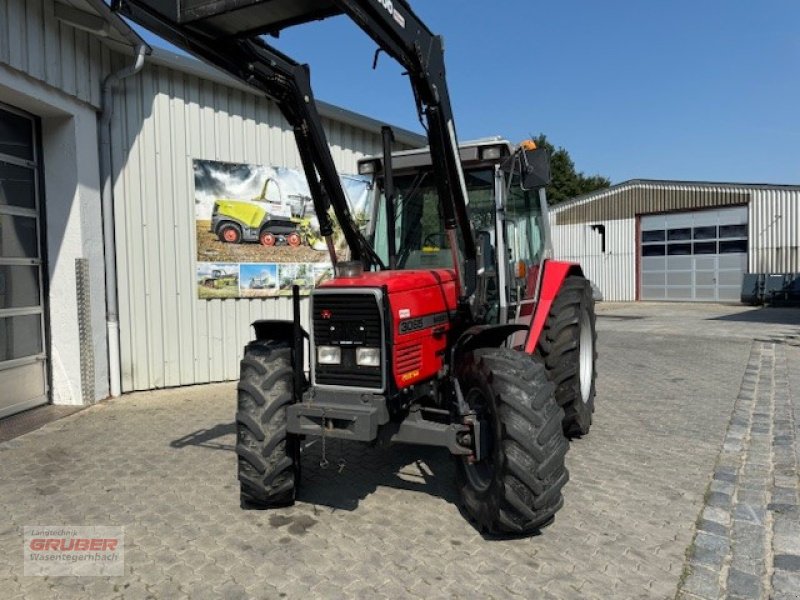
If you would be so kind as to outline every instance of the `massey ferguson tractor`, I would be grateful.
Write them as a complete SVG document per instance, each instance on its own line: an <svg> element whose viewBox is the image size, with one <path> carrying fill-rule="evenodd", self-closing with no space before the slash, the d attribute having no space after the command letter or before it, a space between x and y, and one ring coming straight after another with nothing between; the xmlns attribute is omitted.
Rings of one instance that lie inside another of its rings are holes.
<svg viewBox="0 0 800 600"><path fill-rule="evenodd" d="M526 535L548 524L563 504L562 489L568 478L564 462L569 436L588 433L594 407L595 319L591 287L578 265L552 260L544 187L549 183L549 158L530 142L515 147L497 138L458 147L445 76L443 42L426 27L403 0L121 0L121 12L171 42L217 66L273 99L291 125L336 276L311 293L311 331L301 327L299 291L294 289L294 320L254 322L255 338L245 349L238 391L236 450L243 508L266 508L290 505L298 495L302 447L321 437L322 456L328 438L367 443L412 443L446 448L453 455L463 509L483 532ZM429 141L428 149L393 154L391 129L383 128L383 155L360 162L360 172L374 176L374 209L368 233L356 226L334 164L309 83L309 70L272 47L265 39L291 26L343 14L349 17L406 70ZM337 255L332 218L336 219L348 248Z"/></svg>

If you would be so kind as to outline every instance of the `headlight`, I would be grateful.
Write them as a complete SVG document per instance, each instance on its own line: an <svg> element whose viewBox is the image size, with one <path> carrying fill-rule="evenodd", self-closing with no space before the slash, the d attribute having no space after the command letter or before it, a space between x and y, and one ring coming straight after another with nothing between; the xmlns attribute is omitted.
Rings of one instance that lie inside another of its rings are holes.
<svg viewBox="0 0 800 600"><path fill-rule="evenodd" d="M380 348L372 348L360 347L356 349L356 364L360 366L375 367L380 366Z"/></svg>
<svg viewBox="0 0 800 600"><path fill-rule="evenodd" d="M341 363L341 348L336 346L319 346L317 349L317 364L333 365L337 365Z"/></svg>

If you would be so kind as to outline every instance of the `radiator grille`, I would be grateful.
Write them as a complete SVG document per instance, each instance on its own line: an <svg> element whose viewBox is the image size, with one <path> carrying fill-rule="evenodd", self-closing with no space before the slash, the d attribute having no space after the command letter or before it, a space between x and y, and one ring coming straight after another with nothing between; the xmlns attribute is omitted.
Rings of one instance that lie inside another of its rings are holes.
<svg viewBox="0 0 800 600"><path fill-rule="evenodd" d="M315 346L326 345L340 346L342 355L342 363L338 365L315 365L315 383L321 385L330 385L376 389L383 388L383 367L364 367L356 364L355 356L357 346L383 348L383 328L377 297L373 294L316 293L313 299L313 325Z"/></svg>

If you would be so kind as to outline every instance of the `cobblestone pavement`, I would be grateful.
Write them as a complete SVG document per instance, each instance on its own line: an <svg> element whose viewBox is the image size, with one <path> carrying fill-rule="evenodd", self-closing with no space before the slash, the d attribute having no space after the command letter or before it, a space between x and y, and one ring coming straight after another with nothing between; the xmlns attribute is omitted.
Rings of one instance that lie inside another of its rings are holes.
<svg viewBox="0 0 800 600"><path fill-rule="evenodd" d="M267 512L240 511L233 445L234 385L224 384L130 395L83 411L0 446L0 596L34 598L211 598L402 597L673 598L678 590L711 598L726 590L732 594L796 591L799 533L797 527L797 421L800 360L798 347L753 339L783 339L798 332L798 321L731 308L632 306L603 306L598 323L600 348L597 413L591 434L573 442L567 460L571 478L557 521L533 539L483 539L459 513L453 491L453 469L446 452L415 447L383 449L332 444L333 463L345 459L344 469L319 469L319 445L309 447L303 459L303 487L295 507ZM29 577L22 576L22 526L53 525L121 525L125 527L125 576L115 578ZM691 587L701 564L719 576L707 580L710 590ZM758 574L747 567L762 555Z"/></svg>
<svg viewBox="0 0 800 600"><path fill-rule="evenodd" d="M717 462L693 543L687 555L688 561L685 579L682 583L680 597L717 599L724 594L729 598L753 598L768 597L776 600L800 598L800 500L798 494L798 469L800 446L797 442L797 418L800 414L800 386L798 350L781 343L755 341L720 455ZM790 383L787 354L793 354L794 381Z"/></svg>

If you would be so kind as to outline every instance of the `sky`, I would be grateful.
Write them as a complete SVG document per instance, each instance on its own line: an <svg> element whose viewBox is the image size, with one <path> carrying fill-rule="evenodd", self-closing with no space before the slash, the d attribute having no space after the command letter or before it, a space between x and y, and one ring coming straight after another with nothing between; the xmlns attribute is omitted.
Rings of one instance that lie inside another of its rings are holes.
<svg viewBox="0 0 800 600"><path fill-rule="evenodd" d="M555 145L567 148L580 171L607 176L614 182L637 178L800 184L800 3L796 0L575 0L479 2L475 0L411 0L411 5L433 31L445 37L448 82L460 141L499 134L515 143L543 131ZM394 61L382 54L376 70L371 70L375 44L348 19L340 17L285 31L270 43L299 61L310 63L315 97L397 126L421 132L408 82ZM157 46L166 44L147 33L146 39Z"/></svg>

